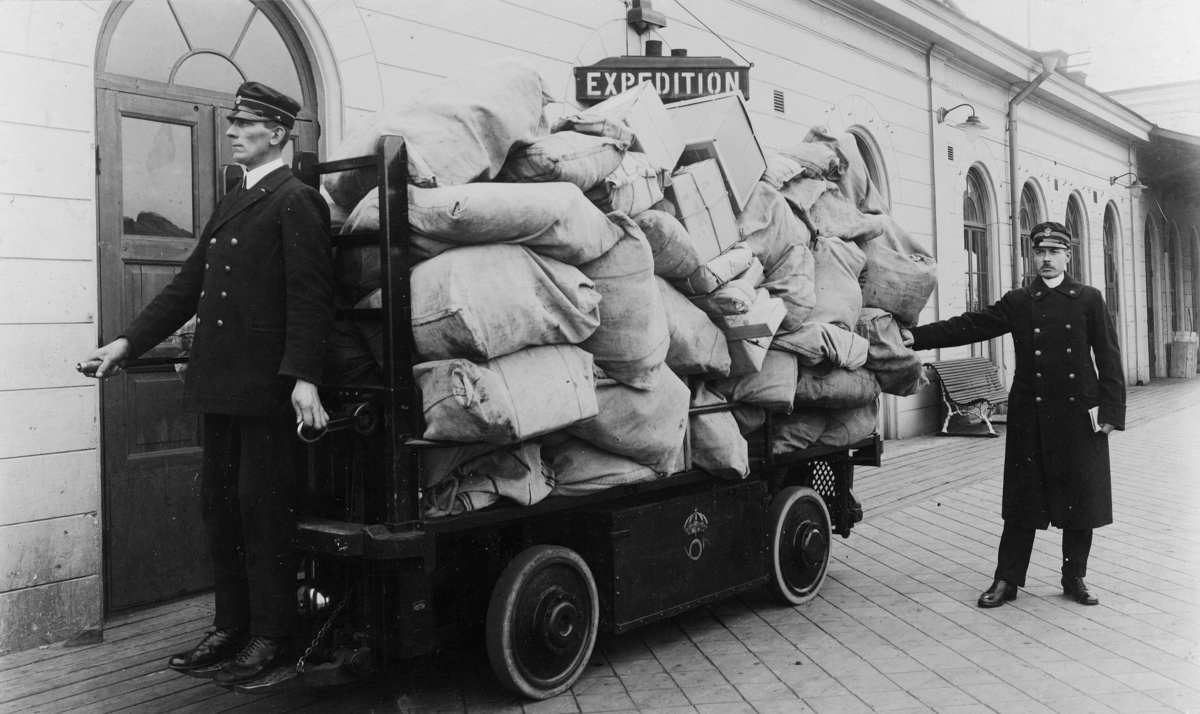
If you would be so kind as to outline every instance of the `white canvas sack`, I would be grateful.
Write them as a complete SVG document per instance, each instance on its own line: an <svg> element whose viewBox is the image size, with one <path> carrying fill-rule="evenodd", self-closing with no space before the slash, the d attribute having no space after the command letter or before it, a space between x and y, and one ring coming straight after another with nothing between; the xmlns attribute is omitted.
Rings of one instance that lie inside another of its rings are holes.
<svg viewBox="0 0 1200 714"><path fill-rule="evenodd" d="M599 411L595 418L578 422L565 430L570 433L612 453L624 456L649 467L660 474L669 474L683 449L687 424L690 393L683 381L664 366L659 368L664 372L652 390L635 389L610 379L597 380L596 395Z"/></svg>
<svg viewBox="0 0 1200 714"><path fill-rule="evenodd" d="M591 356L573 345L535 346L478 365L465 359L440 360L413 366L414 376L422 394L426 439L450 441L477 441L500 444L514 443L560 429L598 414Z"/></svg>
<svg viewBox="0 0 1200 714"><path fill-rule="evenodd" d="M543 447L543 457L555 473L555 485L551 495L575 496L603 491L613 487L655 480L660 476L651 467L640 464L628 458L604 450L576 437L571 437L561 442Z"/></svg>
<svg viewBox="0 0 1200 714"><path fill-rule="evenodd" d="M628 144L612 138L592 136L575 132L565 131L553 134L530 145L517 148L510 154L499 174L498 180L514 182L570 182L586 192L595 186L621 166Z"/></svg>
<svg viewBox="0 0 1200 714"><path fill-rule="evenodd" d="M539 255L521 245L480 245L451 250L417 265L411 272L412 326L416 350L422 361L459 358L482 362L531 346L554 344L578 344L595 332L600 322L600 295L592 282L577 268Z"/></svg>
<svg viewBox="0 0 1200 714"><path fill-rule="evenodd" d="M731 412L714 412L690 416L690 431L692 462L693 466L719 478L730 479L741 479L747 477L750 469L748 445L740 430L738 422ZM713 391L703 382L695 382L691 394L691 407L700 407L727 403L725 398Z"/></svg>
<svg viewBox="0 0 1200 714"><path fill-rule="evenodd" d="M681 375L702 374L721 376L728 374L730 366L730 356L725 335L709 318L705 313L694 305L667 281L660 277L656 278L666 317L670 336L670 345L666 358L666 365L674 372Z"/></svg>

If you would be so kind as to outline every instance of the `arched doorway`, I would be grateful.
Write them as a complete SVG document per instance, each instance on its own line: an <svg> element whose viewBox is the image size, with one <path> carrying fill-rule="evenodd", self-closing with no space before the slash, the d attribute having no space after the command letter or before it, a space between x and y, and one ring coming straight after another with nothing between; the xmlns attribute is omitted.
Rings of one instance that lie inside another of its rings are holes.
<svg viewBox="0 0 1200 714"><path fill-rule="evenodd" d="M169 283L193 247L224 188L223 167L233 163L224 132L237 86L244 80L261 81L294 97L304 105L284 160L290 159L293 149L316 150L317 93L310 66L298 38L276 3L253 0L228 0L217 10L205 3L147 0L114 3L102 26L96 62L101 343L115 339L147 302ZM118 610L202 590L212 585L199 505L200 432L196 416L178 411L182 383L175 366L190 345L187 325L101 387L104 513L104 579L107 610Z"/></svg>
<svg viewBox="0 0 1200 714"><path fill-rule="evenodd" d="M1034 266L1030 246L1030 233L1033 227L1042 221L1042 214L1039 198L1033 183L1028 181L1022 188L1019 214L1021 235L1016 253L1019 257L1020 264L1022 268L1023 285L1027 285L1039 276Z"/></svg>
<svg viewBox="0 0 1200 714"><path fill-rule="evenodd" d="M1120 306L1119 279L1119 268L1117 256L1117 238L1120 234L1118 216L1115 206L1111 204L1106 207L1103 228L1104 233L1105 303L1114 325L1118 326L1118 337L1123 336L1123 330L1119 328Z"/></svg>
<svg viewBox="0 0 1200 714"><path fill-rule="evenodd" d="M1068 200L1064 224L1072 238L1072 252L1067 271L1070 275L1081 282L1088 282L1085 273L1085 266L1084 253L1088 247L1087 228L1078 196L1072 194Z"/></svg>

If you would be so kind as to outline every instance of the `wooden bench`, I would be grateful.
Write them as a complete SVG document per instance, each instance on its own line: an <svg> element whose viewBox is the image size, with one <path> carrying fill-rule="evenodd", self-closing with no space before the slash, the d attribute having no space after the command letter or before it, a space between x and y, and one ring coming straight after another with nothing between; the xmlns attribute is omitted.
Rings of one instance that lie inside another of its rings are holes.
<svg viewBox="0 0 1200 714"><path fill-rule="evenodd" d="M926 364L938 375L941 386L941 396L947 412L939 435L998 437L990 418L996 406L1007 403L1008 394L1001 381L997 367L986 358L974 357ZM975 432L963 429L950 430L951 418L957 415L967 417L973 415L981 419L987 428L987 433Z"/></svg>

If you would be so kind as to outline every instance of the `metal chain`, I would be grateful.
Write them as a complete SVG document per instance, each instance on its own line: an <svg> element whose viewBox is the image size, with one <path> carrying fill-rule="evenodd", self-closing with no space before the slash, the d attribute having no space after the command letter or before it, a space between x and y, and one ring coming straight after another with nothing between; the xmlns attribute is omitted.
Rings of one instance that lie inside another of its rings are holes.
<svg viewBox="0 0 1200 714"><path fill-rule="evenodd" d="M354 589L353 587L346 594L323 625L297 662L295 668L296 674L302 674L307 660L326 633L338 615L349 601Z"/></svg>

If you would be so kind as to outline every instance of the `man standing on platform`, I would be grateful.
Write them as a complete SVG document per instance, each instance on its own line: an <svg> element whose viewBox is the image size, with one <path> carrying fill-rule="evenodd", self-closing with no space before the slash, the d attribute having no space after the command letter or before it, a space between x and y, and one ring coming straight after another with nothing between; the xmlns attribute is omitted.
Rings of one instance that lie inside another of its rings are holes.
<svg viewBox="0 0 1200 714"><path fill-rule="evenodd" d="M1011 332L1017 360L1009 399L1002 507L1004 522L993 585L979 597L978 607L995 608L1016 597L1018 588L1024 586L1036 532L1051 525L1063 529L1062 586L1065 594L1085 606L1099 603L1084 581L1094 528L1112 523L1112 512L1108 436L1115 429L1124 430L1125 388L1118 337L1100 292L1065 273L1071 254L1071 236L1063 225L1051 222L1036 225L1030 235L1039 277L1026 286L1008 292L1000 301L982 310L914 328L905 340L916 350L958 346L989 340Z"/></svg>
<svg viewBox="0 0 1200 714"><path fill-rule="evenodd" d="M214 566L216 610L213 629L194 648L169 658L170 668L228 685L252 682L281 660L295 627L297 558L292 545L296 521L295 432L298 422L322 430L329 420L317 392L327 335L333 322L333 287L328 207L317 191L299 181L281 159L301 105L293 99L260 83L248 82L239 87L227 132L235 160L245 168L245 182L222 198L195 248L175 278L137 317L122 336L85 357L83 372L101 379L121 372L124 362L153 348L195 315L196 328L184 386L182 409L203 414L202 510Z"/></svg>

